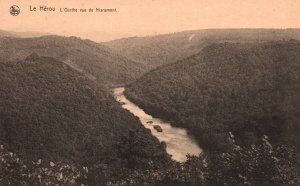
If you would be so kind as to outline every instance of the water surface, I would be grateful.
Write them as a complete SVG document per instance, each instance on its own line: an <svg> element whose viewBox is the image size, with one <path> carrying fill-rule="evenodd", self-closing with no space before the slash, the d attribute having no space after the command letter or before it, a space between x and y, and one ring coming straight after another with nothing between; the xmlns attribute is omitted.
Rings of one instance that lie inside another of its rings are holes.
<svg viewBox="0 0 300 186"><path fill-rule="evenodd" d="M187 154L194 155L199 155L202 151L200 147L197 144L193 137L190 136L185 129L173 127L169 123L165 122L146 113L140 108L136 105L128 100L123 94L125 89L123 87L119 88L115 88L113 91L113 94L116 100L121 104L124 109L126 109L139 118L144 127L150 129L153 136L155 136L160 142L164 141L167 147L166 149L168 154L172 155L172 159L181 162L185 162ZM163 132L157 132L153 127L154 125L158 125L162 128Z"/></svg>

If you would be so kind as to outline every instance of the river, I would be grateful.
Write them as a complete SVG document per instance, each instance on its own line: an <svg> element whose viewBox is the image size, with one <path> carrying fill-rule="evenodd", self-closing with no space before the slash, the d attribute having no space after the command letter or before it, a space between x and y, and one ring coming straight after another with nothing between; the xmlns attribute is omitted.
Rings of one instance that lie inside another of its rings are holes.
<svg viewBox="0 0 300 186"><path fill-rule="evenodd" d="M139 118L144 127L150 129L153 136L155 136L160 142L164 141L166 144L166 150L168 154L170 154L175 161L182 162L186 161L186 154L195 155L199 155L202 151L192 136L188 135L186 130L181 128L172 127L170 123L165 122L146 113L140 108L136 105L128 100L124 95L125 88L121 87L119 88L115 88L113 91L114 98L121 104L123 108L131 112L131 113ZM163 132L159 132L153 128L155 125L159 125Z"/></svg>

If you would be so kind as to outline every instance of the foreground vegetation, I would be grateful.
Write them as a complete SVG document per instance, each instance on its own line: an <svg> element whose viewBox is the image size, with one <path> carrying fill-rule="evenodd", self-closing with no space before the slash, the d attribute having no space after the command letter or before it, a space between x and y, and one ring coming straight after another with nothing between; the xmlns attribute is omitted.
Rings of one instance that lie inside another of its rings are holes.
<svg viewBox="0 0 300 186"><path fill-rule="evenodd" d="M53 185L57 184L68 185L76 185L80 184L87 185L112 185L116 186L127 185L147 185L155 186L174 185L180 186L187 185L191 186L212 185L294 185L300 184L299 171L295 165L299 166L299 162L295 161L296 153L288 150L285 146L273 146L269 143L267 135L260 140L259 144L253 145L250 148L242 147L236 144L234 135L229 132L228 139L230 142L229 151L221 154L217 153L203 154L199 157L193 156L188 156L187 162L181 163L166 161L160 165L148 159L140 163L141 157L142 146L137 147L138 140L132 137L124 138L120 145L135 146L133 149L124 149L122 155L131 157L134 161L129 164L135 165L142 163L143 167L138 166L130 167L117 167L116 163L110 164L97 164L90 167L82 167L77 165L73 165L49 162L45 163L41 160L27 164L24 164L16 155L7 151L2 145L0 151L1 164L0 184L7 185Z"/></svg>

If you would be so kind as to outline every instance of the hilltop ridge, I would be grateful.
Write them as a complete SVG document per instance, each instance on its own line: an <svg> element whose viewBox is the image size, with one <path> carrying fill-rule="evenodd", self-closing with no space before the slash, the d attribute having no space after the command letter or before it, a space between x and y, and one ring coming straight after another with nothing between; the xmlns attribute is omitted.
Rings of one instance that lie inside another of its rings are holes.
<svg viewBox="0 0 300 186"><path fill-rule="evenodd" d="M105 45L127 57L145 65L150 67L152 69L156 68L162 65L173 63L177 61L198 53L206 46L214 43L231 42L239 42L243 43L256 42L263 42L277 40L288 40L293 39L300 40L300 29L204 29L202 30L193 30L152 36L140 37L132 37L119 39L103 43Z"/></svg>

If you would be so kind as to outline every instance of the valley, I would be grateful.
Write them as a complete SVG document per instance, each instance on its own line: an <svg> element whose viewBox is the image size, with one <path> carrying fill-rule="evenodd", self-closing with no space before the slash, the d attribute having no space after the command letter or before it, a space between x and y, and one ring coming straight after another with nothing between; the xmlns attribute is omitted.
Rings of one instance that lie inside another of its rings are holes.
<svg viewBox="0 0 300 186"><path fill-rule="evenodd" d="M124 38L102 43L77 38L51 35L25 38L13 32L0 31L0 185L112 185L117 186L126 185L173 186L230 185L300 185L299 139L300 141L299 112L300 29L207 29L152 36Z"/></svg>

